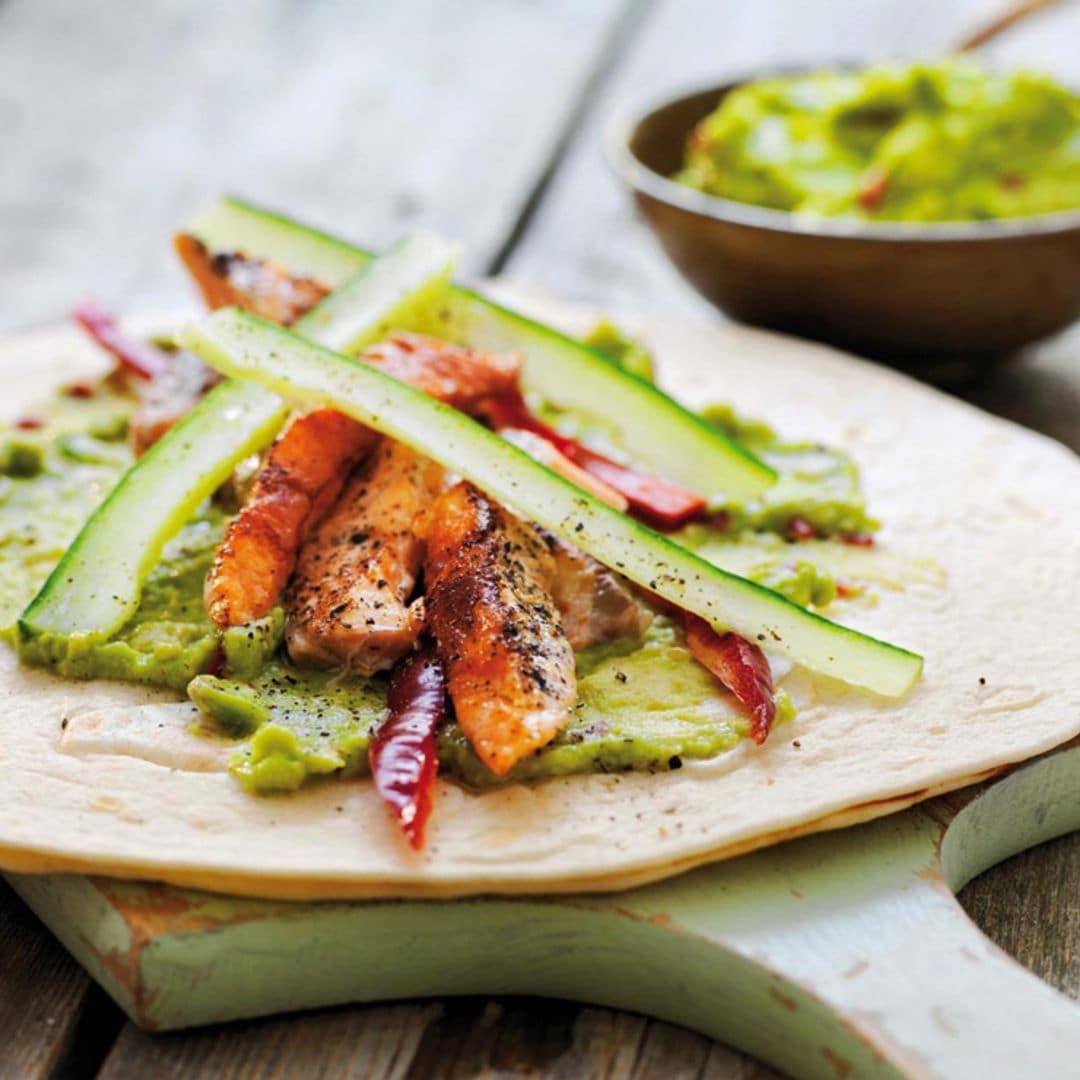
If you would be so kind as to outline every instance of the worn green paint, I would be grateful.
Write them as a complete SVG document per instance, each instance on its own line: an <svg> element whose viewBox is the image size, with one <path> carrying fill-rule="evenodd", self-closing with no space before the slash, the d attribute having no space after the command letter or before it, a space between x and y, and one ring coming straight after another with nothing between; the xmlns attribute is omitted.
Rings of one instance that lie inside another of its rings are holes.
<svg viewBox="0 0 1080 1080"><path fill-rule="evenodd" d="M454 994L525 993L569 998L648 1013L723 1039L795 1075L830 1077L1060 1075L1080 1054L1080 1008L1027 973L988 942L963 914L952 893L983 868L1033 844L1080 827L1080 747L1080 742L1021 767L1001 781L855 828L806 838L635 890L610 896L482 899L461 901L294 904L231 899L167 887L78 877L14 876L10 882L132 1018L147 1028L164 1029L336 1003Z"/></svg>

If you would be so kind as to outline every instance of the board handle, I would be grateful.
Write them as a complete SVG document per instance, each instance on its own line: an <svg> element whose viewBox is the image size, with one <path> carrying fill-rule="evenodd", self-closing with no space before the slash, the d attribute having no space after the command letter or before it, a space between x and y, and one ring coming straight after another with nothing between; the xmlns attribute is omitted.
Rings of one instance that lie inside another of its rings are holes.
<svg viewBox="0 0 1080 1080"><path fill-rule="evenodd" d="M844 969L816 982L817 995L842 1016L903 1076L920 1078L1059 1077L1080 1075L1080 1008L1019 965L984 936L963 911L943 877L926 874L904 893L847 913L860 939Z"/></svg>
<svg viewBox="0 0 1080 1080"><path fill-rule="evenodd" d="M743 997L755 989L764 1009L755 1030L732 1023L725 1010L716 1009L706 1024L670 1009L668 1015L742 1047L798 1076L896 1076L920 1078L1080 1077L1080 1006L1037 979L986 938L961 908L955 895L973 876L1021 850L1080 828L1080 746L1074 744L1024 765L985 787L848 830L810 837L629 894L638 917L708 943L717 950L709 991L723 1001L719 970L732 970L734 957L746 965L740 984Z"/></svg>

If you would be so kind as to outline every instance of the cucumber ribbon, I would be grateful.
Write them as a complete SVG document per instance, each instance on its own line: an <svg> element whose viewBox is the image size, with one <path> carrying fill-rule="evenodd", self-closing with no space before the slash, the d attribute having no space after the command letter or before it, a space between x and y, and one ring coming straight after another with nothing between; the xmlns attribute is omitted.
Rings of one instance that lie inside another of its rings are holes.
<svg viewBox="0 0 1080 1080"><path fill-rule="evenodd" d="M718 629L730 630L782 653L813 670L891 697L903 695L921 675L922 660L918 655L845 627L805 610L763 586L721 570L560 477L471 418L357 360L328 350L251 314L228 307L184 328L178 341L216 369L235 378L254 380L270 390L306 404L332 407L434 459L496 499L579 547L606 565L671 602L699 616Z"/></svg>

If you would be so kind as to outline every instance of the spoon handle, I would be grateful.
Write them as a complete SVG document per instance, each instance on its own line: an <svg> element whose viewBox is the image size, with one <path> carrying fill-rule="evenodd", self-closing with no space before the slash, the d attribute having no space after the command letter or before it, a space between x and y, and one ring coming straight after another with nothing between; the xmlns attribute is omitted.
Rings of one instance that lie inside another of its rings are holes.
<svg viewBox="0 0 1080 1080"><path fill-rule="evenodd" d="M982 46L1000 34L1036 12L1049 8L1057 4L1060 0L1019 0L1008 7L999 15L960 41L955 47L955 51L960 52L972 51Z"/></svg>

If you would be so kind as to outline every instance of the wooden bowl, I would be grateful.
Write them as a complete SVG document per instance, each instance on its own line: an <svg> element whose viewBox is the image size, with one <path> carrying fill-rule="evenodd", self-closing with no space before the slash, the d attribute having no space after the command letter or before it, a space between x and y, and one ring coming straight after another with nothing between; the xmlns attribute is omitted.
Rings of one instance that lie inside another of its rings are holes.
<svg viewBox="0 0 1080 1080"><path fill-rule="evenodd" d="M809 337L940 376L967 375L1025 345L1061 330L1080 317L1080 211L987 222L919 224L813 219L704 194L668 179L681 166L688 134L738 82L677 97L609 131L608 157L675 266L702 295L735 319Z"/></svg>

